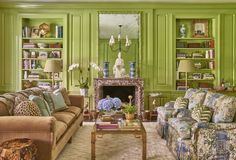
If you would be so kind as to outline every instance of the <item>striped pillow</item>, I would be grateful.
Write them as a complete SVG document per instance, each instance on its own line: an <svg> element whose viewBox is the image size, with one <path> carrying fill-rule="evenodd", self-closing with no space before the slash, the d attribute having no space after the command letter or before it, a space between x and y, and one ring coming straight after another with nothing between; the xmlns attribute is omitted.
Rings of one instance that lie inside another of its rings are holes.
<svg viewBox="0 0 236 160"><path fill-rule="evenodd" d="M179 97L178 97L175 102L174 107L176 109L183 109L187 108L189 100L187 99L189 98Z"/></svg>
<svg viewBox="0 0 236 160"><path fill-rule="evenodd" d="M202 106L200 105L196 107L195 107L192 112L192 118L199 122L210 122L212 115L213 111L212 113L212 109L206 106L202 105Z"/></svg>

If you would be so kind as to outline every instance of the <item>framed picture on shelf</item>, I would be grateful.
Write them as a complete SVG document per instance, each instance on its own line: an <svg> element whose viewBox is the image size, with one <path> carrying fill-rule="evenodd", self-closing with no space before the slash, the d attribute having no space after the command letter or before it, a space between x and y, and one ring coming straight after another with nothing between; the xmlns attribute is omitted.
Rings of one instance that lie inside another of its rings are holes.
<svg viewBox="0 0 236 160"><path fill-rule="evenodd" d="M51 58L61 58L61 52L59 51L51 51Z"/></svg>
<svg viewBox="0 0 236 160"><path fill-rule="evenodd" d="M39 28L37 27L32 27L31 32L31 38L39 38Z"/></svg>
<svg viewBox="0 0 236 160"><path fill-rule="evenodd" d="M193 20L192 25L192 29L193 37L197 37L195 38L202 37L208 37L208 20Z"/></svg>
<svg viewBox="0 0 236 160"><path fill-rule="evenodd" d="M192 75L194 80L195 79L201 79L202 78L202 74L200 73L194 73Z"/></svg>

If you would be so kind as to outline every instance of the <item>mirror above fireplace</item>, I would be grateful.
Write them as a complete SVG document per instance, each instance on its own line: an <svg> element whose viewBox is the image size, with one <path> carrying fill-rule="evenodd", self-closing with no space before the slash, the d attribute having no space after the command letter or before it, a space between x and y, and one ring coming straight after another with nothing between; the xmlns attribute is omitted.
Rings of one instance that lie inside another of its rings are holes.
<svg viewBox="0 0 236 160"><path fill-rule="evenodd" d="M109 77L114 77L113 72L113 67L120 51L121 56L124 61L124 68L128 76L129 72L129 63L132 61L136 62L136 70L138 75L139 62L140 47L140 14L132 12L133 13L115 13L113 12L109 13L99 13L99 42L98 61L101 66L105 61L109 62Z"/></svg>

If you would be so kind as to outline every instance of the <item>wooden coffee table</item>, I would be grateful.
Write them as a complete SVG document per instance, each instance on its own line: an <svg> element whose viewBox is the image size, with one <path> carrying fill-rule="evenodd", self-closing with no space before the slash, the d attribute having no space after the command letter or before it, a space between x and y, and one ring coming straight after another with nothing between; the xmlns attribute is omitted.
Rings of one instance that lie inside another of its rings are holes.
<svg viewBox="0 0 236 160"><path fill-rule="evenodd" d="M146 139L147 139L146 135L146 131L141 121L140 122L140 126L135 128L127 128L123 127L119 128L107 129L108 128L100 129L98 128L96 122L91 132L91 159L94 160L95 160L96 156L95 150L96 138L96 137L100 135L111 134L132 134L136 136L141 137L142 143L142 159L145 160L146 160Z"/></svg>

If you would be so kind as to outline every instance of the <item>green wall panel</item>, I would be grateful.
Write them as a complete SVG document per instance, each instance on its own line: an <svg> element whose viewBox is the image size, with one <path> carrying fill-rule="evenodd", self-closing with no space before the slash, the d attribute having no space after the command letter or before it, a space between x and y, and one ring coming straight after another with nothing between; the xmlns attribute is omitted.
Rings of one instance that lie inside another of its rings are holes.
<svg viewBox="0 0 236 160"><path fill-rule="evenodd" d="M234 15L230 14L224 14L223 16L222 14L221 33L222 37L221 38L221 48L220 59L221 67L220 71L221 79L223 79L227 82L230 82L231 84L235 83L235 80L233 76L235 71L235 67L232 66L234 66L235 54L234 50L235 48L235 37L233 33L235 32Z"/></svg>
<svg viewBox="0 0 236 160"><path fill-rule="evenodd" d="M154 27L155 25L154 32L154 42L153 67L153 77L154 88L157 89L171 89L172 85L172 62L172 55L170 47L171 49L171 40L169 36L171 31L171 24L170 15L156 13L154 17Z"/></svg>
<svg viewBox="0 0 236 160"><path fill-rule="evenodd" d="M0 91L11 91L15 90L16 84L16 75L15 77L16 69L16 46L17 40L15 36L15 29L16 19L14 14L6 12L2 12L1 15L0 19L1 25L0 32L1 30L1 37L0 48L1 46L0 54L1 58L0 60L1 66L1 70L0 74L1 78L0 85Z"/></svg>

